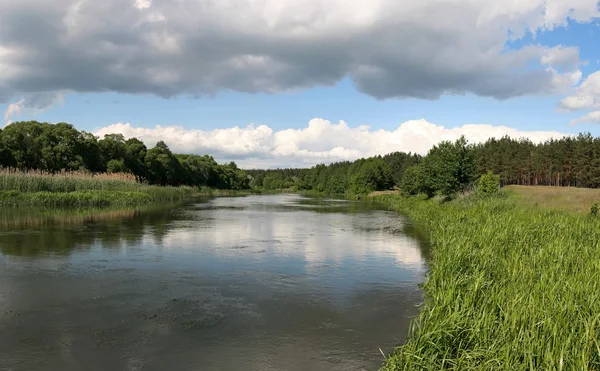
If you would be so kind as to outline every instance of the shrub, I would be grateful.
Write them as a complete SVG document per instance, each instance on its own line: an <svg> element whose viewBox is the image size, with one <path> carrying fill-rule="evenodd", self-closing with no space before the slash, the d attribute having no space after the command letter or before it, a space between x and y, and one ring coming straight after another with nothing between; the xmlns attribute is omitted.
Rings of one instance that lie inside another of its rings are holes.
<svg viewBox="0 0 600 371"><path fill-rule="evenodd" d="M590 208L590 214L594 216L597 216L600 210L600 201L597 201L593 202Z"/></svg>
<svg viewBox="0 0 600 371"><path fill-rule="evenodd" d="M421 174L421 168L415 165L415 166L408 167L404 173L400 186L402 193L406 195L414 195L418 194L422 191L423 181Z"/></svg>
<svg viewBox="0 0 600 371"><path fill-rule="evenodd" d="M480 194L493 194L498 192L500 183L500 176L495 174L489 171L480 177L477 183L477 192Z"/></svg>

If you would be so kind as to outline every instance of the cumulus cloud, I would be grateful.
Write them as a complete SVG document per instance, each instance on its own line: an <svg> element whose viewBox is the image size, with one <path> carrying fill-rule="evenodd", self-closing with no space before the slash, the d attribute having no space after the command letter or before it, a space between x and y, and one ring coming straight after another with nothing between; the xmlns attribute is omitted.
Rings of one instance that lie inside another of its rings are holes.
<svg viewBox="0 0 600 371"><path fill-rule="evenodd" d="M573 126L579 123L596 123L600 124L600 111L593 111L581 117L571 120L570 125Z"/></svg>
<svg viewBox="0 0 600 371"><path fill-rule="evenodd" d="M120 123L101 128L94 133L100 137L110 133L122 133L126 138L136 137L153 147L159 140L164 140L174 152L183 153L210 154L220 161L234 160L241 166L247 168L291 167L309 167L319 163L329 163L339 161L350 160L398 151L426 154L431 147L443 140L456 140L463 135L471 142L482 142L492 137L500 138L506 135L515 138L527 137L535 142L566 136L556 131L522 131L504 126L480 125L466 125L454 128L447 128L433 124L423 119L404 122L392 131L382 130L371 130L369 126L351 127L342 120L338 124L316 117L304 128L275 131L266 125L228 128L205 131L172 126L157 126L153 128L135 127L128 123Z"/></svg>
<svg viewBox="0 0 600 371"><path fill-rule="evenodd" d="M589 75L577 88L574 95L565 97L560 103L560 108L570 111L578 111L583 110L589 112L583 116L575 119L570 122L570 125L575 125L582 122L596 123L600 123L600 71L597 71Z"/></svg>
<svg viewBox="0 0 600 371"><path fill-rule="evenodd" d="M577 79L580 62L578 49L573 46L532 44L509 49L506 42L526 35L567 25L567 21L588 22L599 17L597 0L539 0L517 1L493 0L427 0L413 1L381 0L93 0L3 0L0 4L0 101L32 93L54 91L148 93L165 97L179 95L201 96L227 90L270 93L336 83L346 77L351 78L360 91L380 99L405 97L436 99L443 94L474 94L502 99L527 94L555 93L562 91Z"/></svg>

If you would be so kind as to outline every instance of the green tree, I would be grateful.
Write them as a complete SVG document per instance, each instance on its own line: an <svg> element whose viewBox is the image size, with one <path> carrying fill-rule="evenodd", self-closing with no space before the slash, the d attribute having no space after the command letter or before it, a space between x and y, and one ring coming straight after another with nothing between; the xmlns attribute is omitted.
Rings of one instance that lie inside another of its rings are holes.
<svg viewBox="0 0 600 371"><path fill-rule="evenodd" d="M403 175L402 180L400 187L402 193L406 195L416 195L423 192L423 180L421 171L421 167L414 165L409 167L405 170Z"/></svg>
<svg viewBox="0 0 600 371"><path fill-rule="evenodd" d="M125 155L123 159L125 168L135 175L138 181L142 181L146 179L148 175L148 173L145 162L145 159L147 151L147 147L143 142L136 138L130 138L124 142L125 148Z"/></svg>
<svg viewBox="0 0 600 371"><path fill-rule="evenodd" d="M364 161L356 173L352 175L351 182L351 191L356 194L367 194L374 191L381 190L385 190L391 188L393 185L393 179L388 165L380 158L372 158Z"/></svg>
<svg viewBox="0 0 600 371"><path fill-rule="evenodd" d="M98 141L98 145L103 162L106 164L111 160L124 160L126 156L126 148L125 139L122 134L106 134L103 139Z"/></svg>
<svg viewBox="0 0 600 371"><path fill-rule="evenodd" d="M77 151L80 155L83 163L83 167L92 172L101 172L106 170L106 164L103 160L99 145L97 139L93 134L83 131L81 132L82 140L78 146Z"/></svg>
<svg viewBox="0 0 600 371"><path fill-rule="evenodd" d="M39 138L42 136L44 129L48 124L42 124L35 121L28 122L17 122L7 125L2 132L2 144L5 150L11 152L11 162L8 166L16 167L22 169L46 169L42 161L42 156Z"/></svg>
<svg viewBox="0 0 600 371"><path fill-rule="evenodd" d="M107 172L110 173L124 173L128 172L128 170L124 163L124 160L120 159L121 160L114 159L110 160L107 164Z"/></svg>
<svg viewBox="0 0 600 371"><path fill-rule="evenodd" d="M153 148L147 151L145 158L145 164L148 171L148 178L151 184L168 185L179 185L182 177L183 169L177 158L173 154L164 141L159 141Z"/></svg>
<svg viewBox="0 0 600 371"><path fill-rule="evenodd" d="M448 197L461 190L473 182L476 176L475 161L471 150L467 145L466 138L462 137L453 143L449 141L444 141L433 147L422 161L420 165L422 173L423 190L429 197L438 192L443 195Z"/></svg>
<svg viewBox="0 0 600 371"><path fill-rule="evenodd" d="M270 175L266 175L268 176L264 177L262 185L263 189L267 190L272 190L277 189L278 186L276 178Z"/></svg>

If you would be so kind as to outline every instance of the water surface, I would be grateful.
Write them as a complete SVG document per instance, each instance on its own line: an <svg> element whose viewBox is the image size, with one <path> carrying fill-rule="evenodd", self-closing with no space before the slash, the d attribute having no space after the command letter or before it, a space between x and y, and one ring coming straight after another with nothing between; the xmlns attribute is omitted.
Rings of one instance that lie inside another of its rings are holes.
<svg viewBox="0 0 600 371"><path fill-rule="evenodd" d="M278 195L207 199L175 207L140 210L89 211L55 217L31 210L2 210L0 225L0 370L376 370L383 360L380 349L386 354L407 335L409 319L416 314L422 297L418 288L426 269L420 244L404 219L395 213L376 208L370 203L307 198L295 195Z"/></svg>

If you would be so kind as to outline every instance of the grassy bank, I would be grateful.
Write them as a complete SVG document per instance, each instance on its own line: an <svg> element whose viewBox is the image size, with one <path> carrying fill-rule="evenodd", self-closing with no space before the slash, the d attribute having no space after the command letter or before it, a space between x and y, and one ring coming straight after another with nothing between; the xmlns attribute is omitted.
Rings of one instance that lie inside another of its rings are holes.
<svg viewBox="0 0 600 371"><path fill-rule="evenodd" d="M380 196L375 198L408 215L426 229L433 247L430 271L424 284L425 300L419 316L415 319L409 340L384 363L383 370L600 370L600 221L590 216L543 208L524 203L513 192L503 192L504 197L484 199L469 198L447 203L395 196Z"/></svg>
<svg viewBox="0 0 600 371"><path fill-rule="evenodd" d="M36 171L25 172L2 170L0 174L0 206L87 207L124 206L133 206L144 205L156 202L175 202L193 196L203 194L199 190L191 187L170 187L152 186L137 182L133 176L126 174L91 174L76 172L50 174Z"/></svg>

